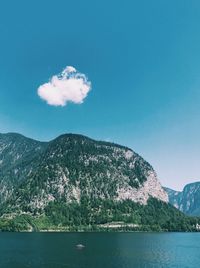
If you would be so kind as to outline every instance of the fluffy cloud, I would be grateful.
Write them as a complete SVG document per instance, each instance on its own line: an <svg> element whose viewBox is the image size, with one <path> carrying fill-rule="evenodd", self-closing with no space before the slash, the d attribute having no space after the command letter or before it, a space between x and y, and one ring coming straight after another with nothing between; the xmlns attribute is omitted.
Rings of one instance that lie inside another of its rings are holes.
<svg viewBox="0 0 200 268"><path fill-rule="evenodd" d="M76 104L81 104L87 96L89 91L91 90L91 83L84 74L78 72L75 68L71 66L67 66L60 74L56 75L53 76L50 80L50 81L42 85L38 88L38 95L50 105L57 106L65 106L68 102L72 102Z"/></svg>

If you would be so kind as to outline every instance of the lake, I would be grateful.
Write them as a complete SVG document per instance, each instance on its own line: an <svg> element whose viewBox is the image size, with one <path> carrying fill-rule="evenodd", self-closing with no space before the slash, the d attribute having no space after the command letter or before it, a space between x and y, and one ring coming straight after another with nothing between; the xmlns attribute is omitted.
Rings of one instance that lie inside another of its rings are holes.
<svg viewBox="0 0 200 268"><path fill-rule="evenodd" d="M56 268L109 268L156 267L200 267L200 233L0 233L0 268L20 268L27 267ZM77 249L76 245L80 243L84 244L85 248L81 250Z"/></svg>

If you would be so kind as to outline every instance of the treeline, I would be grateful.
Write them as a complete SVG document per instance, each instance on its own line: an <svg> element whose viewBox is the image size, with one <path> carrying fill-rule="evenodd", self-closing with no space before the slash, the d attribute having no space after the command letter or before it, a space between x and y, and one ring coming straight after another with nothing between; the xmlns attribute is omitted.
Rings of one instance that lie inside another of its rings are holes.
<svg viewBox="0 0 200 268"><path fill-rule="evenodd" d="M96 226L111 222L121 222L138 225L140 230L144 230L181 231L192 231L196 230L196 225L200 220L197 218L187 216L182 213L169 204L163 202L153 198L150 198L147 205L141 205L130 200L115 202L111 200L90 200L86 197L81 199L80 204L74 203L67 205L61 202L53 202L48 205L45 210L45 214L50 218L54 225L63 224L63 226L85 226L89 225Z"/></svg>
<svg viewBox="0 0 200 268"><path fill-rule="evenodd" d="M121 201L117 202L112 200L98 200L100 199L90 200L86 197L82 197L80 203L74 202L67 204L63 201L50 202L48 206L46 207L43 215L33 216L26 214L22 214L11 219L3 217L0 220L0 230L5 231L25 231L27 230L32 231L49 230L72 231L143 231L196 231L196 224L200 222L200 218L188 217L170 205L156 199L150 198L147 205L141 205L130 200ZM115 228L106 227L106 223L114 223L119 222L123 223L121 227Z"/></svg>

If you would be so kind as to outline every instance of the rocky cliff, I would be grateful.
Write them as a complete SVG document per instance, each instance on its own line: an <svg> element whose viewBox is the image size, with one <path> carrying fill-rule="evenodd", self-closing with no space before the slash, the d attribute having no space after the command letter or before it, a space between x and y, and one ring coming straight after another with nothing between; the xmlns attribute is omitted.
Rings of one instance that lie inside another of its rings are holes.
<svg viewBox="0 0 200 268"><path fill-rule="evenodd" d="M69 134L62 135L52 141L44 143L30 139L18 134L12 133L0 135L0 195L1 205L12 210L27 211L31 212L38 211L43 211L50 201L64 200L64 202L69 203L74 201L79 202L82 196L86 196L90 199L101 199L124 200L128 199L142 204L146 204L150 196L165 202L168 202L168 196L161 186L156 174L152 167L144 159L129 148L119 145L107 142L97 141L81 135Z"/></svg>
<svg viewBox="0 0 200 268"><path fill-rule="evenodd" d="M168 188L164 188L164 190L168 193L169 201L171 204L186 214L196 216L200 216L200 182L194 182L196 183L191 183L186 185L184 188L182 192L176 191L173 190Z"/></svg>

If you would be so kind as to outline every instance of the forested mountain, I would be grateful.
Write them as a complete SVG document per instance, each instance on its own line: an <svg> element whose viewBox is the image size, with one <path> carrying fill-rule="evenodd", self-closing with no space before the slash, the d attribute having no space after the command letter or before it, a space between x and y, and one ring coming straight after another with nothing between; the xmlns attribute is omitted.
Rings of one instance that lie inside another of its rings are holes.
<svg viewBox="0 0 200 268"><path fill-rule="evenodd" d="M2 203L11 197L13 192L28 176L37 165L39 156L46 147L46 143L33 140L16 133L9 133L7 134L0 134L0 202Z"/></svg>
<svg viewBox="0 0 200 268"><path fill-rule="evenodd" d="M86 196L91 199L106 199L119 200L130 199L145 205L150 195L166 202L168 197L162 188L152 167L145 160L130 149L122 146L106 142L96 141L81 135L68 134L63 135L48 143L43 143L26 138L17 134L4 134L0 138L1 183L3 191L0 192L2 202L9 201L9 206L13 207L22 211L27 211L31 212L44 209L47 204L51 201L62 199L69 203L73 201L79 202L81 197Z"/></svg>
<svg viewBox="0 0 200 268"><path fill-rule="evenodd" d="M195 228L196 219L192 221L167 203L168 197L157 178L156 174L151 165L129 148L109 142L97 141L81 135L73 134L64 134L49 142L39 142L15 133L0 134L0 212L1 218L0 229L11 230L32 229L36 230L53 228L54 229L60 228L65 230L74 229L84 226L90 229L105 228L104 224L120 222L119 226L141 230L145 229L190 230Z"/></svg>

